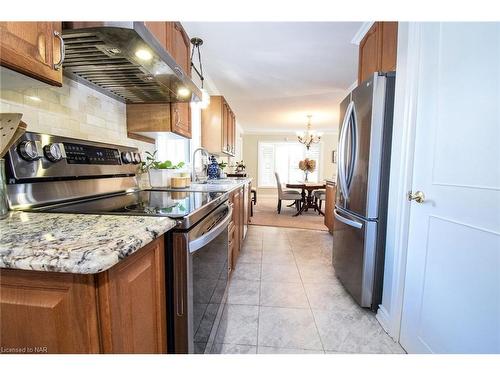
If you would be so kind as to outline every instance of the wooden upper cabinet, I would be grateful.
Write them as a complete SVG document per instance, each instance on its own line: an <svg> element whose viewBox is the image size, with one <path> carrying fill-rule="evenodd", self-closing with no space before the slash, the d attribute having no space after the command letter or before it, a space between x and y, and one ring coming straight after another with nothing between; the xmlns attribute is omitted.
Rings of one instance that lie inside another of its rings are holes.
<svg viewBox="0 0 500 375"><path fill-rule="evenodd" d="M202 137L201 141L202 147L206 148L211 154L224 154L232 156L234 155L235 147L235 125L236 123L235 116L229 105L226 101L223 96L211 96L210 104L208 108L202 110L201 127L202 125Z"/></svg>
<svg viewBox="0 0 500 375"><path fill-rule="evenodd" d="M133 134L145 137L152 137L145 133L172 132L190 139L192 135L191 126L191 109L189 103L156 103L154 104L127 104L127 126L130 138ZM191 77L190 46L190 41L188 36L182 26L179 22L145 22L145 25L165 49L173 58L183 73Z"/></svg>
<svg viewBox="0 0 500 375"><path fill-rule="evenodd" d="M178 22L167 22L167 49L182 70L185 75L191 76L190 45L190 40L182 25ZM189 103L171 103L172 132L191 139L191 115Z"/></svg>
<svg viewBox="0 0 500 375"><path fill-rule="evenodd" d="M167 49L167 26L166 22L159 22L153 21L155 22L145 22L144 24L162 46L166 51Z"/></svg>
<svg viewBox="0 0 500 375"><path fill-rule="evenodd" d="M61 34L62 22L0 22L0 64L11 69L39 80L55 86L62 86L62 67L57 68L58 63L60 63L62 58L61 53L61 47L62 39L55 34Z"/></svg>
<svg viewBox="0 0 500 375"><path fill-rule="evenodd" d="M381 36L381 71L392 71L396 70L397 49L398 22L380 22L381 28L380 32Z"/></svg>
<svg viewBox="0 0 500 375"><path fill-rule="evenodd" d="M188 36L180 22L166 22L167 30L167 49L173 57L176 62L187 75L191 77L190 48L191 44Z"/></svg>
<svg viewBox="0 0 500 375"><path fill-rule="evenodd" d="M396 69L397 43L397 30L398 26L397 22L375 22L360 43L359 48L358 83L360 83L365 80L374 73L378 71L392 71Z"/></svg>
<svg viewBox="0 0 500 375"><path fill-rule="evenodd" d="M375 23L370 29L361 42L359 46L359 52L358 79L359 83L360 83L367 79L370 75L378 70L379 64L379 36L378 29L379 31L378 23Z"/></svg>

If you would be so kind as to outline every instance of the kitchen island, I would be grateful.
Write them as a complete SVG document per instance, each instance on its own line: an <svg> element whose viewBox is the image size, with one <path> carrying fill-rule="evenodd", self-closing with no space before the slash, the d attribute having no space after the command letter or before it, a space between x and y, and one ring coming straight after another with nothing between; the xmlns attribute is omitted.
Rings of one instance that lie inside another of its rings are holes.
<svg viewBox="0 0 500 375"><path fill-rule="evenodd" d="M166 308L164 263L165 249L163 234L175 226L175 221L164 217L62 214L11 212L9 217L0 222L0 231L2 238L0 246L0 322L0 348L3 353L166 353Z"/></svg>

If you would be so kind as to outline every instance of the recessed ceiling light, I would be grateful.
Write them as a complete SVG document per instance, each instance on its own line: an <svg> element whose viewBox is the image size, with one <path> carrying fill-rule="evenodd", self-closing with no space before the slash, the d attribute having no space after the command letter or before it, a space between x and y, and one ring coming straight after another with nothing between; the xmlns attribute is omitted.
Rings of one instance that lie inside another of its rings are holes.
<svg viewBox="0 0 500 375"><path fill-rule="evenodd" d="M189 96L191 92L187 88L183 87L179 88L177 92L178 96L183 97L187 97Z"/></svg>
<svg viewBox="0 0 500 375"><path fill-rule="evenodd" d="M152 56L151 52L145 49L140 49L135 52L135 56L142 60L151 60L153 56Z"/></svg>
<svg viewBox="0 0 500 375"><path fill-rule="evenodd" d="M42 100L37 96L28 96L28 98L34 101L39 102Z"/></svg>

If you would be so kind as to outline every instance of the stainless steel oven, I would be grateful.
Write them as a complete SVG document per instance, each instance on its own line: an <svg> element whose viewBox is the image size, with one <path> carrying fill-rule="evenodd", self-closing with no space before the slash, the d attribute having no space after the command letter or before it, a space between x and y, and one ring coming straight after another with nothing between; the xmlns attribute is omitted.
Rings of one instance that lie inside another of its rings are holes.
<svg viewBox="0 0 500 375"><path fill-rule="evenodd" d="M167 269L170 277L168 286L170 307L169 311L173 312L169 319L170 338L169 347L169 352L178 353L209 353L215 338L218 324L224 308L226 290L228 281L228 226L232 217L232 209L226 201L200 222L188 231L174 231L171 235L172 251L167 254Z"/></svg>

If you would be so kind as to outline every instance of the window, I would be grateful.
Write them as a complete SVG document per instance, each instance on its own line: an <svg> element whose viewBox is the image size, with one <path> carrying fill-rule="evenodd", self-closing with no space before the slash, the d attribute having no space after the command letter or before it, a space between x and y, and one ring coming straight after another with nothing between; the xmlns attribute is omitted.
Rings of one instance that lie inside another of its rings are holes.
<svg viewBox="0 0 500 375"><path fill-rule="evenodd" d="M157 156L157 160L161 161L168 160L172 161L172 163L176 164L182 161L184 162L189 161L190 147L190 140L181 137L174 134L166 133L158 136L156 141L156 145L158 152Z"/></svg>
<svg viewBox="0 0 500 375"><path fill-rule="evenodd" d="M274 172L278 173L282 183L289 183L304 180L304 172L298 168L299 161L308 158L316 161L316 168L314 172L309 173L308 180L312 182L317 182L320 178L319 173L321 148L320 144L313 144L308 151L304 145L297 142L258 142L258 187L276 187L276 182Z"/></svg>

